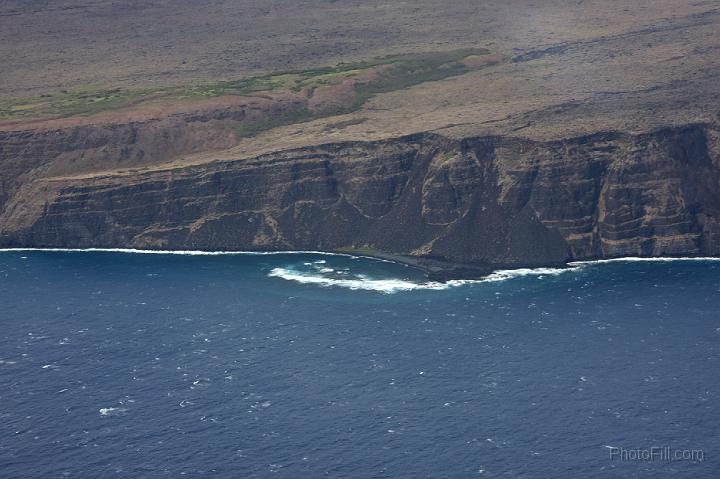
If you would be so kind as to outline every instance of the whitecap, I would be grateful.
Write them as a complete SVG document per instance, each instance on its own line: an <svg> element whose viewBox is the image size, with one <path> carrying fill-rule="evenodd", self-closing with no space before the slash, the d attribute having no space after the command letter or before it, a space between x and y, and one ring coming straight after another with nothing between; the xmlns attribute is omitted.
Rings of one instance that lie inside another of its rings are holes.
<svg viewBox="0 0 720 479"><path fill-rule="evenodd" d="M107 408L103 408L99 409L99 412L101 416L107 416L115 414L119 414L124 412L127 410L123 408L113 407L109 407Z"/></svg>

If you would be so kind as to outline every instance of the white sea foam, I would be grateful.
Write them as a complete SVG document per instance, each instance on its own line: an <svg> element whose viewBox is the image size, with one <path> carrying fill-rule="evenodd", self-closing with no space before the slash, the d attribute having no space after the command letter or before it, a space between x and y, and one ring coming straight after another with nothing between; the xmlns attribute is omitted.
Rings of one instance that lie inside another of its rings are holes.
<svg viewBox="0 0 720 479"><path fill-rule="evenodd" d="M504 281L524 277L532 277L555 276L560 274L580 270L581 266L565 268L526 268L510 270L498 270L484 278L475 280L452 280L445 282L430 281L418 282L396 278L373 278L363 274L357 274L352 278L343 278L331 277L320 274L326 272L322 270L311 273L301 272L291 268L284 268L280 267L272 269L268 275L304 284L313 284L325 287L337 286L355 290L364 290L388 293L417 290L443 290L464 285Z"/></svg>
<svg viewBox="0 0 720 479"><path fill-rule="evenodd" d="M354 279L337 278L322 276L322 274L335 272L330 268L315 266L326 264L325 259L303 263L317 269L319 274L302 273L290 268L275 268L268 275L306 284L316 284L322 286L337 286L357 290L367 290L388 293L416 290L441 290L464 285L489 282L497 282L529 276L534 277L554 276L568 272L576 271L586 266L609 263L636 262L710 261L720 262L720 257L623 257L608 259L569 262L567 268L525 268L498 270L479 280L451 280L444 283L434 281L416 282L400 279L376 279L357 274ZM0 252L92 252L168 255L212 256L233 255L290 255L311 254L346 257L353 259L367 259L390 263L396 263L386 259L340 253L333 253L313 250L299 251L213 251L191 250L150 250L127 248L0 248ZM344 273L342 270L335 273Z"/></svg>
<svg viewBox="0 0 720 479"><path fill-rule="evenodd" d="M582 267L578 265L573 267L563 268L523 268L503 270L497 270L492 273L481 280L483 282L495 282L528 276L555 276L569 272L577 271Z"/></svg>
<svg viewBox="0 0 720 479"><path fill-rule="evenodd" d="M81 252L96 252L119 253L144 254L171 255L186 255L209 256L236 255L277 255L300 254L314 254L330 256L343 256L353 258L353 256L348 254L327 252L310 250L302 251L214 251L192 250L151 250L128 248L0 248L0 252ZM377 261L385 261L379 259Z"/></svg>
<svg viewBox="0 0 720 479"><path fill-rule="evenodd" d="M335 278L319 275L302 273L289 268L282 268L278 267L270 271L269 276L276 277L305 284L313 284L326 287L334 286L343 287L354 290L366 290L387 293L393 293L401 291L408 291L421 289L432 290L437 290L446 289L452 285L432 281L428 282L418 283L400 279L374 279L367 277L357 277L353 279Z"/></svg>
<svg viewBox="0 0 720 479"><path fill-rule="evenodd" d="M131 248L42 248L19 247L21 248L0 248L0 253L7 252L56 252L79 253L97 252L104 253L150 254L161 255L211 256L255 255L259 256L270 255L292 255L313 254L318 255L343 257L355 260L360 259L366 259L386 263L401 264L391 260L370 256L312 250L264 251L215 251L193 250L151 250ZM312 262L315 264L325 264L325 259ZM307 266L313 263L306 263Z"/></svg>
<svg viewBox="0 0 720 479"><path fill-rule="evenodd" d="M720 257L621 257L617 258L603 259L598 260L582 261L576 261L568 263L569 266L578 266L613 263L634 262L720 262Z"/></svg>
<svg viewBox="0 0 720 479"><path fill-rule="evenodd" d="M311 254L346 257L352 259L370 259L375 261L401 264L394 261L378 257L312 250L297 251L293 250L283 251L215 251L193 250L152 250L129 248L42 248L21 247L17 248L0 248L0 253L5 252L96 252L169 255L187 255L210 256L233 255L279 255L302 254ZM567 266L579 266L593 264L599 264L619 262L661 262L684 261L713 261L720 262L720 257L620 257L616 258L570 262ZM556 269L567 270L563 268L536 268L531 271L538 269L552 270ZM323 264L326 260L317 260L314 264ZM520 271L518 270L501 270L505 271ZM519 269L524 271L528 269Z"/></svg>
<svg viewBox="0 0 720 479"><path fill-rule="evenodd" d="M111 407L107 408L103 408L99 409L99 413L103 416L107 416L115 414L120 414L126 411L126 409L122 408L114 407Z"/></svg>

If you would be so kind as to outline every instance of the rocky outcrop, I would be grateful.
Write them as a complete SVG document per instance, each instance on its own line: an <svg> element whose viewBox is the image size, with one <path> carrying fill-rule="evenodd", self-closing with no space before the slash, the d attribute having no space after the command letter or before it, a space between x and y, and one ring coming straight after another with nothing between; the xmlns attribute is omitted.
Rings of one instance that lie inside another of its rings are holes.
<svg viewBox="0 0 720 479"><path fill-rule="evenodd" d="M40 177L23 182L5 202L0 217L0 243L5 247L123 247L180 249L265 250L331 250L359 248L487 266L538 265L581 259L633 256L720 255L720 131L714 125L696 124L635 135L612 132L548 142L508 137L482 137L457 140L430 133L374 142L347 142L282 151L251 158L179 168L72 178Z"/></svg>

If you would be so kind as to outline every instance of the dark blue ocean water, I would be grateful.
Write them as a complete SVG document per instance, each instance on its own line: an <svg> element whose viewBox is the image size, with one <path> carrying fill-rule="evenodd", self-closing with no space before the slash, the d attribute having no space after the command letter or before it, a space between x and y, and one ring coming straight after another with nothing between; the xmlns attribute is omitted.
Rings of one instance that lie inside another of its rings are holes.
<svg viewBox="0 0 720 479"><path fill-rule="evenodd" d="M0 252L0 478L108 477L439 478L491 477L514 478L717 478L720 468L720 262L638 262L589 265L559 274L552 272L449 287L414 284L423 281L416 272L402 266L363 259L321 255L193 256L109 253ZM695 452L694 460L654 461L611 458L612 448L649 449L656 446Z"/></svg>

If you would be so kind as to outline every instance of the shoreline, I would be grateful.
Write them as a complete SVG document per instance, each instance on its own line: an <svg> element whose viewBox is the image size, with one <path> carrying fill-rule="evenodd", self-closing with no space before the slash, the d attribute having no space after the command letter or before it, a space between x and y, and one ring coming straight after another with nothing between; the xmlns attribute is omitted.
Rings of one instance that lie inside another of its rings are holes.
<svg viewBox="0 0 720 479"><path fill-rule="evenodd" d="M720 257L706 256L674 256L640 257L635 256L573 260L561 263L525 264L487 264L459 263L433 257L418 257L382 252L367 252L299 250L247 251L222 250L218 251L196 250L164 250L129 248L66 248L44 247L17 247L15 248L0 248L0 253L45 252L70 253L109 253L196 256L232 256L247 255L252 256L275 255L311 254L372 259L412 267L423 272L429 280L442 283L459 280L481 280L495 273L519 270L545 269L549 268L568 269L586 265L631 262L713 261L720 261Z"/></svg>

